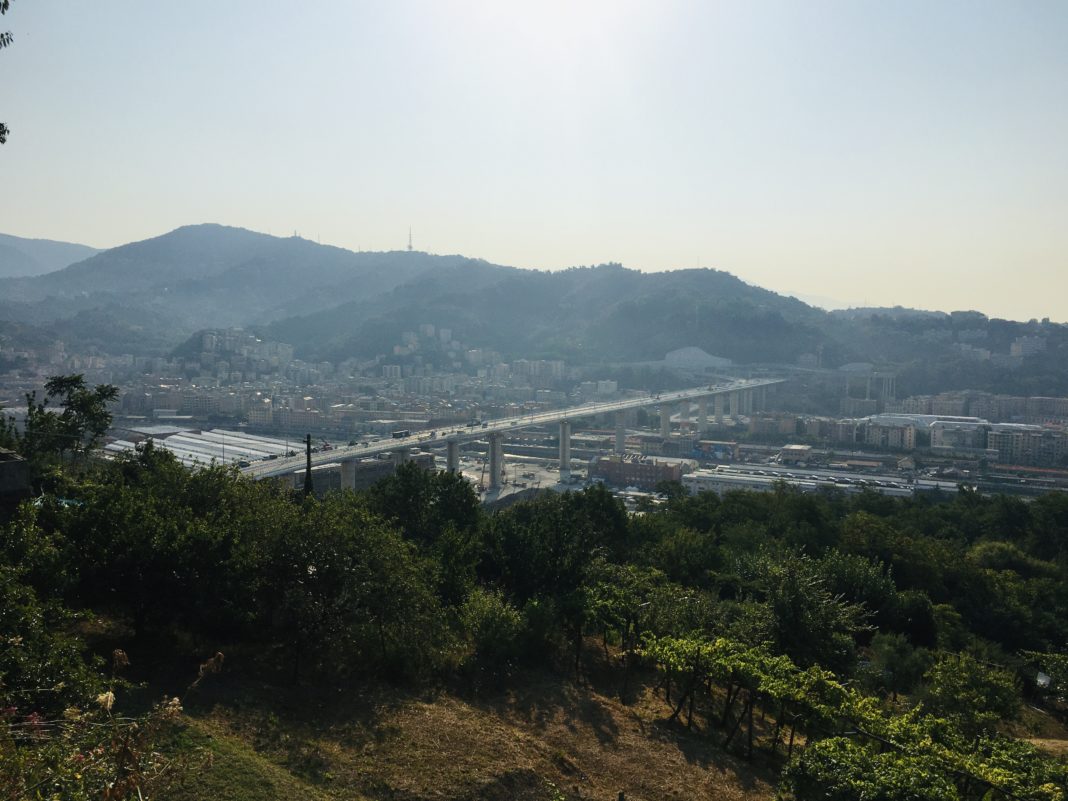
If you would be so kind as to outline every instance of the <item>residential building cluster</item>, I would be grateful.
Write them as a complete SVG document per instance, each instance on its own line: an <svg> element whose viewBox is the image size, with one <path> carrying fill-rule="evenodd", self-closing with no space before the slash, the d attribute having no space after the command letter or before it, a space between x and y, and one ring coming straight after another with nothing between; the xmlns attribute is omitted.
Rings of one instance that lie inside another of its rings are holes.
<svg viewBox="0 0 1068 801"><path fill-rule="evenodd" d="M1013 465L1052 467L1068 465L1068 435L1061 422L1026 423L992 422L984 417L953 414L902 411L855 418L834 418L778 413L750 417L746 432L766 440L780 440L794 436L833 447L846 448L862 447L906 452L924 448L933 455L966 457ZM932 408L957 412L962 410L959 404L937 404ZM1020 399L1024 400L1063 401L1067 399Z"/></svg>
<svg viewBox="0 0 1068 801"><path fill-rule="evenodd" d="M1058 397L997 395L984 392L967 390L929 395L913 396L887 404L887 411L911 414L973 416L1000 423L1059 424L1068 423L1068 398Z"/></svg>
<svg viewBox="0 0 1068 801"><path fill-rule="evenodd" d="M338 363L301 361L289 344L264 340L241 328L202 331L172 358L130 362L105 379L123 387L118 412L125 417L182 424L198 421L232 424L241 423L262 432L309 431L317 435L350 438L404 428L424 428L471 420L526 414L571 403L615 397L620 392L615 380L586 380L583 372L558 359L504 361L499 353L454 340L451 330L424 323L402 334L399 342L374 359L348 359Z"/></svg>

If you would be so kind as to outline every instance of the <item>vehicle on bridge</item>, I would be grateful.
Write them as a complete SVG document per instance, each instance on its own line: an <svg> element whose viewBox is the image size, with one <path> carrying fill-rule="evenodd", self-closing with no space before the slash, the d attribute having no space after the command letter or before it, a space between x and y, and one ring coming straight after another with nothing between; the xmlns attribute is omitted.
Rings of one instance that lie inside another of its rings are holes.
<svg viewBox="0 0 1068 801"><path fill-rule="evenodd" d="M401 439L406 438L410 436L410 430L406 429L402 430L392 431L392 439Z"/></svg>

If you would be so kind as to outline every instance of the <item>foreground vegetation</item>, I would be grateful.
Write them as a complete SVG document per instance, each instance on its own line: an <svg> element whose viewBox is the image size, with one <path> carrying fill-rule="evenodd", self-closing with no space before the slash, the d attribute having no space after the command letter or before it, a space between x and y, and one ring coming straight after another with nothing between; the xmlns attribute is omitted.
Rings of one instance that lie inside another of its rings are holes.
<svg viewBox="0 0 1068 801"><path fill-rule="evenodd" d="M405 467L367 492L305 498L217 467L191 472L150 444L110 463L36 458L41 496L15 509L0 533L0 788L4 798L53 798L329 797L493 797L568 797L620 787L641 798L668 787L563 735L551 755L498 743L502 730L519 744L540 735L517 710L537 708L540 723L577 715L605 749L621 749L617 731L638 727L649 754L668 764L670 753L687 754L691 798L725 793L701 784L694 763L749 772L751 796L803 799L1064 799L1066 762L1028 742L1027 725L1056 731L1068 677L1068 498L1053 493L1029 503L968 493L930 500L801 495L784 488L774 493L687 496L673 487L667 504L630 518L605 489L549 496L488 515L462 478ZM403 779L448 750L449 733L464 745L452 756L453 771L437 764L438 790ZM402 727L414 750L401 760L386 747L390 725ZM462 756L481 749L508 778L485 776ZM445 727L428 735L404 727L415 711ZM459 766L472 774L468 790L460 790Z"/></svg>

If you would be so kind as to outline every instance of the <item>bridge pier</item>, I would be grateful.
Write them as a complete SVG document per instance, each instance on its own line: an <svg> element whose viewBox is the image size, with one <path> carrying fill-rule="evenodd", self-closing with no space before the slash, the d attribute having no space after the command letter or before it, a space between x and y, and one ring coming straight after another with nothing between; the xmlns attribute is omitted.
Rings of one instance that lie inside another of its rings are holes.
<svg viewBox="0 0 1068 801"><path fill-rule="evenodd" d="M626 445L626 414L625 410L620 410L615 413L615 435L614 450L616 454L624 454Z"/></svg>
<svg viewBox="0 0 1068 801"><path fill-rule="evenodd" d="M681 433L690 426L691 414L691 403L687 400L682 400L677 403L680 432Z"/></svg>
<svg viewBox="0 0 1068 801"><path fill-rule="evenodd" d="M706 434L708 429L708 400L707 396L703 396L698 399L697 404L698 408L697 425L698 431L700 435Z"/></svg>
<svg viewBox="0 0 1068 801"><path fill-rule="evenodd" d="M446 465L447 471L454 474L459 472L459 441L454 439L449 439L446 444L447 446L447 452Z"/></svg>
<svg viewBox="0 0 1068 801"><path fill-rule="evenodd" d="M736 390L730 393L730 417L737 423L740 419L740 410L741 392Z"/></svg>
<svg viewBox="0 0 1068 801"><path fill-rule="evenodd" d="M665 402L660 405L660 434L662 438L666 439L670 437L671 431L671 405Z"/></svg>
<svg viewBox="0 0 1068 801"><path fill-rule="evenodd" d="M340 486L342 490L355 490L356 482L356 459L346 459L341 461L340 466Z"/></svg>
<svg viewBox="0 0 1068 801"><path fill-rule="evenodd" d="M570 435L571 425L569 421L565 420L561 420L559 426L559 475L561 483L570 480L571 471L570 450Z"/></svg>
<svg viewBox="0 0 1068 801"><path fill-rule="evenodd" d="M721 393L714 396L714 406L715 422L717 426L722 426L725 409L725 402L726 398L724 394Z"/></svg>
<svg viewBox="0 0 1068 801"><path fill-rule="evenodd" d="M501 486L501 476L503 465L503 436L497 432L489 435L487 443L488 445L488 467L490 474L490 479L489 490L499 490Z"/></svg>

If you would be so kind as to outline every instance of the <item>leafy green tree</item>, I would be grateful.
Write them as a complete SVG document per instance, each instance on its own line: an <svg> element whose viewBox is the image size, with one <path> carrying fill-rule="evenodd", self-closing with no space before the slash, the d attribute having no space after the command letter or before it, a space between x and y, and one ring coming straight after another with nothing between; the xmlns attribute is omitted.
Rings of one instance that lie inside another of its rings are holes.
<svg viewBox="0 0 1068 801"><path fill-rule="evenodd" d="M913 645L929 648L935 646L939 640L934 606L924 592L913 590L895 593L885 627L890 630L904 634Z"/></svg>
<svg viewBox="0 0 1068 801"><path fill-rule="evenodd" d="M705 586L709 585L710 571L721 567L720 553L711 535L698 532L692 529L680 526L663 533L657 542L647 546L645 550L645 559L664 572L670 579L692 586Z"/></svg>
<svg viewBox="0 0 1068 801"><path fill-rule="evenodd" d="M9 31L4 32L0 32L0 49L9 46L13 40L13 34ZM0 123L0 144L6 143L9 130L4 123ZM6 14L10 6L10 0L0 0L0 15Z"/></svg>
<svg viewBox="0 0 1068 801"><path fill-rule="evenodd" d="M804 550L809 553L818 554L837 544L839 537L838 527L832 519L826 501L817 495L804 493L783 483L779 483L769 499L770 512L768 528L770 534L795 548Z"/></svg>
<svg viewBox="0 0 1068 801"><path fill-rule="evenodd" d="M896 592L894 582L883 566L861 556L848 554L832 549L816 561L816 566L829 593L850 603L860 605L871 615L872 622L879 627L887 625L891 620Z"/></svg>
<svg viewBox="0 0 1068 801"><path fill-rule="evenodd" d="M0 657L0 708L20 710L23 715L34 713L46 715L60 713L68 704L83 702L100 687L100 679L81 655L81 644L70 632L75 620L74 614L56 602L41 602L34 590L21 582L21 570L15 566L0 565ZM1 721L0 728L7 728Z"/></svg>
<svg viewBox="0 0 1068 801"><path fill-rule="evenodd" d="M483 549L481 522L482 516L481 506L471 484L461 476L443 471L428 471L411 462L398 467L394 474L378 482L366 492L369 509L381 517L394 523L407 539L438 564L438 588L443 600L451 604L461 603L474 585L478 562Z"/></svg>
<svg viewBox="0 0 1068 801"><path fill-rule="evenodd" d="M764 596L763 601L771 614L773 650L787 655L798 664L804 666L820 665L840 673L849 673L856 660L856 636L867 629L867 613L862 607L847 601L833 593L820 573L818 562L802 555L789 555L779 558L766 554L755 562Z"/></svg>
<svg viewBox="0 0 1068 801"><path fill-rule="evenodd" d="M891 694L893 700L897 700L898 694L911 692L920 682L925 672L931 664L931 655L926 649L913 646L903 635L895 632L886 633L880 632L873 637L870 647L872 673L876 687Z"/></svg>
<svg viewBox="0 0 1068 801"><path fill-rule="evenodd" d="M1056 578L1061 573L1055 564L1031 557L1015 544L1005 541L988 541L978 542L968 550L967 559L980 568L997 571L1011 571L1023 578Z"/></svg>
<svg viewBox="0 0 1068 801"><path fill-rule="evenodd" d="M1019 689L1015 675L1009 671L983 664L967 653L941 655L924 676L926 684L925 703L933 713L952 719L965 735L971 737L991 731L998 723L1016 718L1020 707Z"/></svg>
<svg viewBox="0 0 1068 801"><path fill-rule="evenodd" d="M882 753L843 737L833 737L810 744L785 769L778 797L795 801L957 801L960 797L956 787L937 766L933 759L892 751Z"/></svg>
<svg viewBox="0 0 1068 801"><path fill-rule="evenodd" d="M468 666L493 676L498 676L508 671L522 655L524 622L522 614L498 591L475 588L464 602L459 611L461 625L468 642L470 653L467 658Z"/></svg>
<svg viewBox="0 0 1068 801"><path fill-rule="evenodd" d="M0 563L18 568L21 581L34 589L40 598L62 600L75 581L75 562L70 545L62 533L45 530L39 523L40 511L34 503L24 502L19 506L6 526L0 527Z"/></svg>
<svg viewBox="0 0 1068 801"><path fill-rule="evenodd" d="M528 602L535 602L541 611L551 609L557 623L572 645L577 665L588 606L586 596L591 568L597 558L606 554L626 536L627 519L623 506L602 488L591 488L578 493L553 494L542 496L527 504L518 504L488 519L485 536L486 550L480 569L484 579L497 581L516 605L525 608Z"/></svg>
<svg viewBox="0 0 1068 801"><path fill-rule="evenodd" d="M1058 699L1062 701L1068 699L1068 654L1029 652L1024 652L1023 656L1028 659L1036 669L1045 673L1048 678L1048 684L1044 687L1038 686L1039 694Z"/></svg>
<svg viewBox="0 0 1068 801"><path fill-rule="evenodd" d="M1036 498L1031 505L1032 523L1026 542L1026 551L1039 559L1055 561L1063 565L1068 563L1068 494L1059 492L1051 492Z"/></svg>
<svg viewBox="0 0 1068 801"><path fill-rule="evenodd" d="M27 395L27 415L25 429L19 439L19 450L29 459L40 462L55 458L62 459L65 454L85 454L95 448L110 426L112 418L108 406L118 395L118 388L111 385L99 385L91 389L87 387L83 375L52 376L45 384L45 399L38 401L35 392ZM48 407L52 402L58 402L61 411Z"/></svg>
<svg viewBox="0 0 1068 801"><path fill-rule="evenodd" d="M480 506L472 485L460 475L443 471L427 471L411 461L399 466L392 475L378 482L366 492L370 509L384 519L394 521L407 539L425 547L437 542L449 526L462 531L474 530L480 520Z"/></svg>
<svg viewBox="0 0 1068 801"><path fill-rule="evenodd" d="M448 632L433 591L431 566L394 530L345 495L332 495L322 501L306 500L298 519L273 529L265 546L262 581L257 584L265 621L291 649L294 678L304 666L333 674L366 673L415 678L443 666Z"/></svg>

